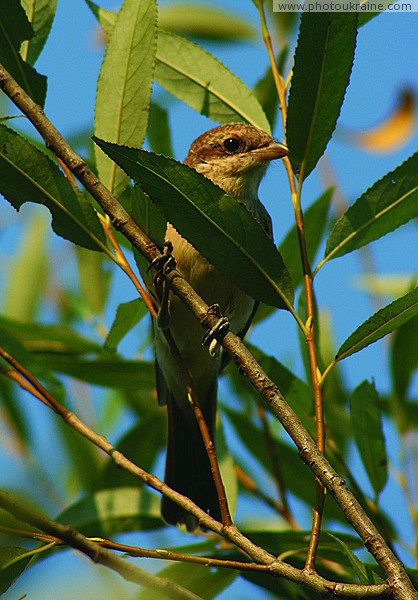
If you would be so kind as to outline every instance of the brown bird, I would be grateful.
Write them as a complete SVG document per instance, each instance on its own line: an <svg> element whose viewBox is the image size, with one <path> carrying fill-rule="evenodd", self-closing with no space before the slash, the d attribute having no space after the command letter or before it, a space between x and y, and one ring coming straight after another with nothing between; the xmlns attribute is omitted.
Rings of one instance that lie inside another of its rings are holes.
<svg viewBox="0 0 418 600"><path fill-rule="evenodd" d="M169 486L189 498L215 519L221 519L218 500L205 447L192 409L188 401L184 369L179 364L178 356L189 373L193 396L198 402L203 412L212 440L215 433L217 380L221 367L221 354L219 346L212 354L202 344L202 328L193 315L176 296L172 294L169 305L170 317L168 334L157 328L155 333L158 399L160 404L166 404L168 411L168 436L165 481ZM271 220L266 210L258 199L258 187L270 161L285 156L288 152L287 148L273 139L269 134L252 126L243 124L226 124L207 131L193 142L184 163L195 169L245 205L268 234L271 235ZM191 246L169 223L165 238L172 243L174 257L180 272L208 305L219 304L221 313L228 318L231 331L243 337L251 322L256 306L256 301L236 287ZM162 515L169 524L185 524L190 531L197 526L196 519L172 501L163 496Z"/></svg>

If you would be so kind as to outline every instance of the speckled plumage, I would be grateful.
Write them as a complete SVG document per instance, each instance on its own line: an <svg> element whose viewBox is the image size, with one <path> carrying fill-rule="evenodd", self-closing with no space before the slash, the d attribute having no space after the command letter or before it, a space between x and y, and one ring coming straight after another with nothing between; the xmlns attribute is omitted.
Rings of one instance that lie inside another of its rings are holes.
<svg viewBox="0 0 418 600"><path fill-rule="evenodd" d="M270 216L258 199L258 187L270 161L287 154L287 149L272 138L269 134L249 125L241 124L227 124L207 131L194 141L185 160L186 164L202 174L244 203L267 232L271 234ZM185 382L164 332L156 330L155 340L156 346L158 392L160 403L167 404L169 428L165 480L167 484L190 498L213 517L220 519L217 498L205 449L187 398ZM173 253L178 268L198 294L210 305L218 302L222 313L228 317L231 330L236 333L245 332L255 309L255 301L230 282L204 258L169 224L165 238L173 243ZM170 334L192 379L194 397L199 401L213 439L215 429L217 380L221 364L220 351L213 356L201 345L202 329L198 322L181 301L173 295L170 301ZM196 521L182 509L168 499L162 498L162 514L168 523L185 523L190 530L196 527Z"/></svg>

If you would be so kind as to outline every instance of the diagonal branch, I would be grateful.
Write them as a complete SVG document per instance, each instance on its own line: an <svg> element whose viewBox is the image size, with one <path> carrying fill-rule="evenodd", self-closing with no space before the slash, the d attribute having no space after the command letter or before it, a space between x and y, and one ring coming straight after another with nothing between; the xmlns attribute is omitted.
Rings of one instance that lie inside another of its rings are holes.
<svg viewBox="0 0 418 600"><path fill-rule="evenodd" d="M275 383L271 381L237 335L229 332L219 342L233 358L240 371L257 390L280 421L298 448L302 459L330 492L342 509L347 520L356 530L371 553L384 571L393 596L397 600L411 600L418 599L418 593L414 588L402 564L390 549L381 535L342 479L317 448L315 443L297 416L286 401ZM110 217L114 225L138 250L150 262L159 255L159 250L143 232L120 204L98 179L85 162L70 146L45 115L41 107L34 102L10 75L4 67L0 64L0 87L33 124L45 141L46 145L64 162ZM214 327L218 319L208 311L208 305L197 294L177 270L172 270L166 277L174 292L184 303L206 329Z"/></svg>

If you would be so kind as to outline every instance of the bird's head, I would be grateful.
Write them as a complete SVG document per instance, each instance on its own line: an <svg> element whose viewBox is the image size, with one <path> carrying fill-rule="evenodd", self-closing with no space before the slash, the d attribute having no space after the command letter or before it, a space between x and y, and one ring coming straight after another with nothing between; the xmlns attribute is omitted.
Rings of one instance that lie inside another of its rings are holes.
<svg viewBox="0 0 418 600"><path fill-rule="evenodd" d="M219 126L204 133L193 142L184 163L204 175L227 192L241 200L247 204L251 204L257 200L258 186L271 160L282 158L288 154L288 149L267 133L251 125L231 123Z"/></svg>

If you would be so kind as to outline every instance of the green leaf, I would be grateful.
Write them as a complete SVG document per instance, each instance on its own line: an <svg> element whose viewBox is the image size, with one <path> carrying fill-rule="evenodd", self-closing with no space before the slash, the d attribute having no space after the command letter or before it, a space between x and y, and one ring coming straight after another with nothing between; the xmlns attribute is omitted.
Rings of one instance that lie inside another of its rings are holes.
<svg viewBox="0 0 418 600"><path fill-rule="evenodd" d="M32 26L34 34L30 40L23 43L21 49L21 55L29 64L34 65L42 50L50 32L56 11L57 0L21 0L21 4L25 11L28 19Z"/></svg>
<svg viewBox="0 0 418 600"><path fill-rule="evenodd" d="M69 507L58 516L57 520L63 523L71 525L88 536L103 537L108 538L118 533L130 531L153 529L164 526L160 513L158 496L138 487L123 487L107 490L102 490L84 498ZM131 480L135 480L134 475Z"/></svg>
<svg viewBox="0 0 418 600"><path fill-rule="evenodd" d="M95 111L95 135L120 143L141 147L144 139L148 121L148 111L150 100L154 67L157 31L156 26L156 0L125 0L120 10L108 44L99 75ZM128 183L128 179L120 169L96 147L96 161L100 179L118 197Z"/></svg>
<svg viewBox="0 0 418 600"><path fill-rule="evenodd" d="M166 156L173 156L173 152L171 140L171 134L168 117L168 111L163 108L154 102L150 102L149 121L147 132L147 137L151 150L158 154L162 154Z"/></svg>
<svg viewBox="0 0 418 600"><path fill-rule="evenodd" d="M391 303L374 314L357 328L347 339L338 350L335 361L341 360L375 342L396 329L408 321L418 313L418 287L407 294Z"/></svg>
<svg viewBox="0 0 418 600"><path fill-rule="evenodd" d="M182 585L182 586L195 593L198 597L207 600L211 600L216 597L226 588L231 584L238 575L238 572L226 569L217 569L213 568L209 569L203 565L193 565L185 563L176 563L158 571L158 575ZM135 600L155 600L155 589L145 588L140 594L135 597ZM159 600L163 600L173 595L159 594Z"/></svg>
<svg viewBox="0 0 418 600"><path fill-rule="evenodd" d="M112 352L115 352L119 343L127 334L147 313L147 309L142 299L137 298L129 302L119 304L117 309L115 318L110 329L104 345L106 349Z"/></svg>
<svg viewBox="0 0 418 600"><path fill-rule="evenodd" d="M325 257L321 264L330 259L342 256L367 244L389 233L418 215L418 151L401 165L378 181L359 198L336 223L331 232L326 246Z"/></svg>
<svg viewBox="0 0 418 600"><path fill-rule="evenodd" d="M153 363L144 361L125 361L115 358L110 359L106 358L101 358L89 360L85 360L80 358L55 355L43 354L39 353L38 355L46 367L54 371L66 374L86 382L100 386L119 388L130 390L134 388L139 393L150 394L155 387L155 376Z"/></svg>
<svg viewBox="0 0 418 600"><path fill-rule="evenodd" d="M0 595L6 592L9 588L21 574L25 569L32 557L30 554L28 557L28 549L19 547L2 546L0 549Z"/></svg>
<svg viewBox="0 0 418 600"><path fill-rule="evenodd" d="M373 383L363 381L352 393L350 397L350 408L352 432L364 466L377 498L387 482L388 472L387 466L388 460L386 452L385 441L382 427L381 414L379 408L379 398L377 392Z"/></svg>
<svg viewBox="0 0 418 600"><path fill-rule="evenodd" d="M90 0L84 0L108 36L111 35L116 22L118 16L116 12L105 9L99 6L95 3Z"/></svg>
<svg viewBox="0 0 418 600"><path fill-rule="evenodd" d="M313 262L327 224L327 217L333 192L332 187L323 193L306 211L304 215L304 228L309 259L311 264ZM294 225L289 231L283 241L279 246L279 251L288 269L295 287L302 283L303 274L300 251L296 226Z"/></svg>
<svg viewBox="0 0 418 600"><path fill-rule="evenodd" d="M69 327L16 321L0 316L0 328L4 331L13 336L23 345L27 352L43 352L49 354L57 353L74 355L95 353L101 351L101 346L73 331Z"/></svg>
<svg viewBox="0 0 418 600"><path fill-rule="evenodd" d="M168 4L159 7L158 23L160 28L187 37L201 38L205 40L226 41L246 41L253 40L256 36L256 31L253 25L238 15L238 11L234 12L227 11L220 7L214 7L209 4L201 5L182 2Z"/></svg>
<svg viewBox="0 0 418 600"><path fill-rule="evenodd" d="M270 126L262 108L249 88L235 75L217 59L198 45L179 36L160 30L158 36L158 42L156 60L155 79L160 85L198 112L220 123L237 122L247 122L265 131L270 133Z"/></svg>
<svg viewBox="0 0 418 600"><path fill-rule="evenodd" d="M131 190L130 201L130 214L134 220L145 234L162 250L163 248L167 226L167 221L159 209L141 189L138 185L134 185ZM135 248L133 248L134 258L142 278L149 290L154 290L154 275L149 269L149 263L141 253Z"/></svg>
<svg viewBox="0 0 418 600"><path fill-rule="evenodd" d="M369 577L369 567L360 561L351 549L343 540L329 532L326 532L327 536L334 540L341 548L347 557L356 575L358 576L360 583L366 585L375 583L375 581Z"/></svg>
<svg viewBox="0 0 418 600"><path fill-rule="evenodd" d="M165 446L166 440L166 416L163 410L155 404L155 412L141 418L140 422L136 425L118 441L116 448L133 462L148 472L152 470L157 456ZM100 479L99 486L109 488L126 486L141 485L140 479L135 480L131 474L117 466L110 457L105 464L100 474Z"/></svg>
<svg viewBox="0 0 418 600"><path fill-rule="evenodd" d="M202 175L187 166L165 157L152 154L145 151L122 147L95 139L96 143L136 180L161 210L169 222L213 265L245 292L256 299L280 308L288 308L293 300L293 291L290 277L273 243L243 204L225 193Z"/></svg>
<svg viewBox="0 0 418 600"><path fill-rule="evenodd" d="M59 169L47 156L18 134L0 124L0 193L18 210L25 202L29 201L44 205L49 209L52 215L52 227L56 234L76 244L99 252L105 243L104 233L96 214L89 200L85 197L67 180Z"/></svg>
<svg viewBox="0 0 418 600"><path fill-rule="evenodd" d="M301 20L290 93L286 128L290 159L294 170L300 172L300 180L306 179L324 152L336 125L349 81L354 58L357 30L357 13L313 13L303 12Z"/></svg>
<svg viewBox="0 0 418 600"><path fill-rule="evenodd" d="M404 398L407 394L410 385L412 380L413 373L418 370L418 315L403 325L395 332L391 349L391 368L395 390L400 398Z"/></svg>
<svg viewBox="0 0 418 600"><path fill-rule="evenodd" d="M268 121L261 107L256 98L245 84L216 58L198 45L172 33L167 32L160 29L158 33L158 39L155 70L155 80L163 87L186 103L199 113L221 123L238 122L247 122L267 132L271 131ZM89 0L85 0L108 35L111 35L117 15L110 11L100 8Z"/></svg>
<svg viewBox="0 0 418 600"><path fill-rule="evenodd" d="M24 225L19 247L9 262L8 276L4 287L5 289L4 308L3 312L4 316L25 321L29 321L35 317L38 307L43 299L43 292L47 289L46 285L49 265L46 246L48 239L49 225L46 212L37 212L31 214Z"/></svg>
<svg viewBox="0 0 418 600"><path fill-rule="evenodd" d="M257 99L260 103L269 121L272 130L276 120L279 104L277 90L272 72L271 65L266 70L264 75L259 79L254 87L253 92ZM281 73L285 62L288 56L289 50L288 46L285 46L277 58L277 63L280 74Z"/></svg>
<svg viewBox="0 0 418 600"><path fill-rule="evenodd" d="M111 280L111 274L107 257L101 254L77 246L76 250L79 290L83 305L83 312L90 312L90 315L97 321L98 318L102 317L109 291Z"/></svg>
<svg viewBox="0 0 418 600"><path fill-rule="evenodd" d="M23 61L19 53L21 43L33 37L33 31L19 0L8 0L0 4L0 62L35 102L43 106L46 95L46 77L40 74L32 67Z"/></svg>

